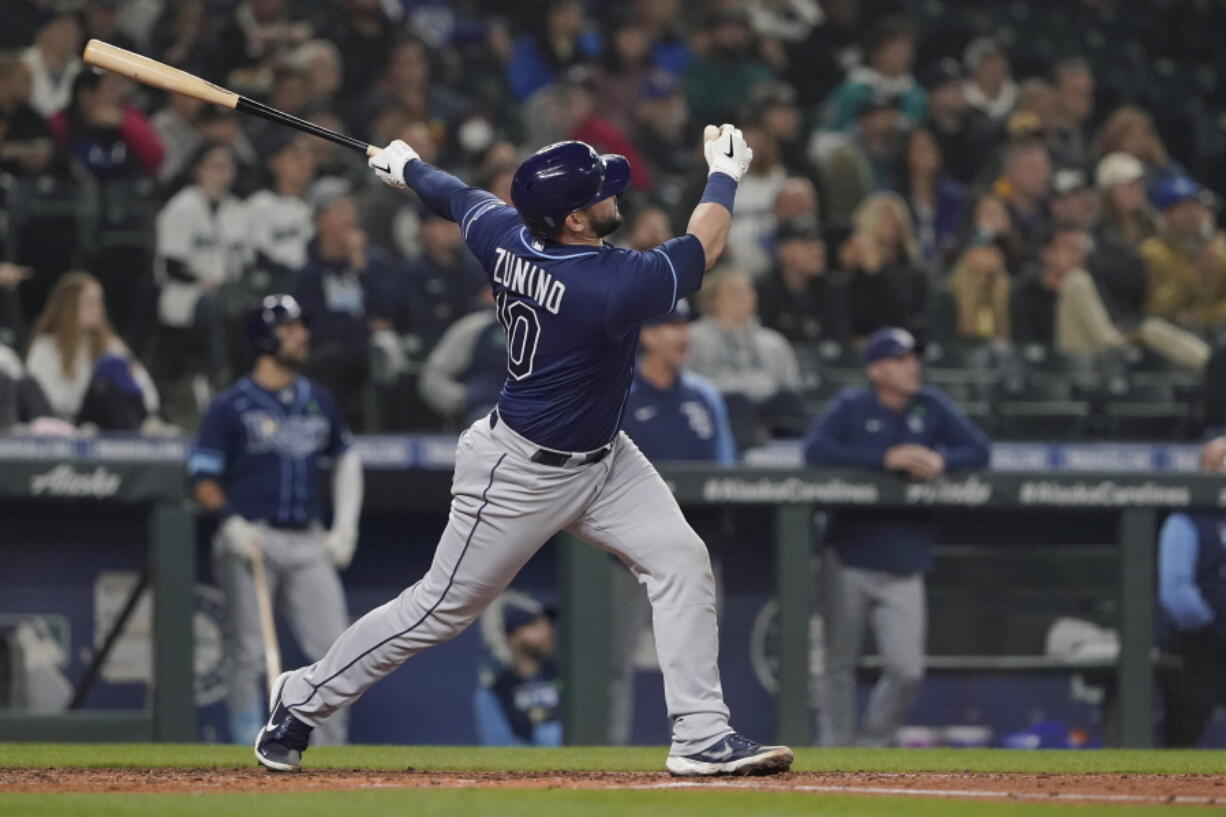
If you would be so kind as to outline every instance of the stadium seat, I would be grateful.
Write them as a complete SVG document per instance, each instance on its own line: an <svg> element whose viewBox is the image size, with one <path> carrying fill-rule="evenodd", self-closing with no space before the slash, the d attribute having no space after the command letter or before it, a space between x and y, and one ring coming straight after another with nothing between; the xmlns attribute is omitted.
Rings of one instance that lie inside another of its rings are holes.
<svg viewBox="0 0 1226 817"><path fill-rule="evenodd" d="M1073 397L1071 383L1038 379L1030 375L1010 375L1002 379L994 388L995 410L999 420L997 431L1004 437L1010 439L1076 439L1084 436L1089 427L1091 412L1090 403Z"/></svg>

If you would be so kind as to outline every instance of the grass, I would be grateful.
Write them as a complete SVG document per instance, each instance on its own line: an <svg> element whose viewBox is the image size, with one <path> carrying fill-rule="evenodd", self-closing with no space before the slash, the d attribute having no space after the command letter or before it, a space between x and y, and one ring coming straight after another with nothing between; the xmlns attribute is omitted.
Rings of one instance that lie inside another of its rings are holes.
<svg viewBox="0 0 1226 817"><path fill-rule="evenodd" d="M799 749L793 769L799 771L1095 773L1206 774L1226 773L1226 751L1170 750L1025 751L952 749ZM663 771L664 747L569 747L564 749L498 748L460 746L348 746L312 748L306 756L306 767L399 770L409 767L447 771L484 770L533 771L580 770L630 771ZM0 744L0 767L44 768L49 767L239 767L255 765L249 748L241 746L186 744Z"/></svg>
<svg viewBox="0 0 1226 817"><path fill-rule="evenodd" d="M517 790L377 790L295 793L121 794L0 794L0 817L60 817L65 814L98 817L209 817L252 814L261 817L348 817L498 815L502 817L581 817L672 815L703 817L746 817L756 814L861 817L890 814L908 817L1050 817L1057 814L1100 817L1182 811L1186 806L1112 806L748 792ZM1086 752L1019 752L996 750L840 750L801 749L794 768L799 771L945 771L1063 773L1226 773L1226 752L1114 750ZM457 747L317 747L306 756L308 767L392 770L408 767L446 771L485 770L548 771L559 770L660 771L665 753L663 748L578 747L552 750ZM204 745L94 744L0 744L0 767L247 767L253 763L247 747Z"/></svg>

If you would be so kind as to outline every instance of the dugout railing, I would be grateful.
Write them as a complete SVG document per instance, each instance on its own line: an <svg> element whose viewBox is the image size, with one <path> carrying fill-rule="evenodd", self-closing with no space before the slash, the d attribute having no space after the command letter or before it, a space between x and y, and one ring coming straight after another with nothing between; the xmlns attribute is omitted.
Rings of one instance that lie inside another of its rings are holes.
<svg viewBox="0 0 1226 817"><path fill-rule="evenodd" d="M1184 508L1218 508L1226 505L1222 479L1192 474L1015 472L976 472L921 485L866 472L746 468L664 467L662 473L684 508L773 507L773 549L763 563L773 572L779 609L775 738L802 745L810 739L809 621L813 603L813 518L818 511L841 508L931 508L939 514L958 517L996 511L1039 516L1065 514L1074 529L1080 517L1114 519L1115 579L1115 621L1121 644L1115 672L1111 743L1138 748L1152 743L1154 687L1154 568L1156 527L1160 512ZM24 459L20 447L6 447L0 466L0 502L61 503L67 512L72 503L124 502L148 511L148 575L153 592L154 682L147 711L126 714L80 711L60 716L32 717L16 713L0 714L0 740L101 739L194 740L192 618L195 530L184 494L180 449L164 458L133 459L122 450L91 447L84 457L78 444L53 457L42 447ZM568 542L560 553L566 734L569 744L607 743L609 641L608 572L613 565L603 552ZM368 462L366 509L370 512L443 512L449 499L450 471L442 467L405 469ZM1045 660L1038 671L1075 671L1080 664ZM995 671L1035 671L1034 661L1013 666L991 658ZM0 530L0 548L18 546Z"/></svg>

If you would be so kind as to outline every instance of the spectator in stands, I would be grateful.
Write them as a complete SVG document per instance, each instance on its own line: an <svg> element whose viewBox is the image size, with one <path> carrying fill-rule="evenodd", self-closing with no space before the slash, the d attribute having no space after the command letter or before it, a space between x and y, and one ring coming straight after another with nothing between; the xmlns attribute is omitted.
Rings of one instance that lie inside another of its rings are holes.
<svg viewBox="0 0 1226 817"><path fill-rule="evenodd" d="M139 51L139 46L124 30L120 25L119 12L124 3L120 0L87 0L81 9L80 22L83 28L83 40L98 39L131 51Z"/></svg>
<svg viewBox="0 0 1226 817"><path fill-rule="evenodd" d="M613 125L627 133L635 119L635 111L643 85L660 69L653 59L651 28L635 16L622 16L609 27L608 45L594 80L596 97L600 100L600 109Z"/></svg>
<svg viewBox="0 0 1226 817"><path fill-rule="evenodd" d="M1020 274L1023 264L1023 249L1021 237L1014 228L1009 211L1002 199L992 192L984 192L979 195L970 210L971 217L967 232L962 243L962 248L979 245L994 244L1005 254L1006 267L1011 277Z"/></svg>
<svg viewBox="0 0 1226 817"><path fill-rule="evenodd" d="M21 176L30 176L42 173L47 169L54 154L54 140L46 121L31 105L31 75L29 67L16 55L0 52L0 172Z"/></svg>
<svg viewBox="0 0 1226 817"><path fill-rule="evenodd" d="M813 342L823 340L845 341L849 336L848 295L845 275L827 270L827 252L817 221L810 216L799 215L781 222L774 238L775 263L772 272L758 283L758 309L763 325L777 331L791 342Z"/></svg>
<svg viewBox="0 0 1226 817"><path fill-rule="evenodd" d="M562 742L560 675L554 655L555 641L553 624L545 608L533 599L519 600L504 596L502 619L508 660L482 668L473 703L479 742L487 746L560 746Z"/></svg>
<svg viewBox="0 0 1226 817"><path fill-rule="evenodd" d="M1001 45L993 38L981 37L970 42L964 53L963 62L969 75L965 88L967 102L973 111L988 122L1001 127L1016 104L1019 94L1018 86L1013 80L1010 62Z"/></svg>
<svg viewBox="0 0 1226 817"><path fill-rule="evenodd" d="M1083 232L1074 229L1052 230L1041 245L1038 268L1017 279L1011 297L1011 324L1014 341L1020 345L1035 343L1051 348L1055 345L1057 332L1056 323L1058 297L1064 282L1070 272L1080 268L1084 260Z"/></svg>
<svg viewBox="0 0 1226 817"><path fill-rule="evenodd" d="M1146 270L1142 258L1133 247L1116 239L1103 223L1101 192L1090 184L1087 174L1079 169L1065 169L1057 172L1053 179L1053 194L1050 204L1052 223L1057 228L1067 227L1085 231L1089 240L1086 266L1113 323L1125 333L1135 330L1142 325L1146 288Z"/></svg>
<svg viewBox="0 0 1226 817"><path fill-rule="evenodd" d="M727 402L734 431L740 444L747 444L754 440L761 425L785 431L793 427L803 412L799 399L801 383L798 363L791 347L779 333L760 324L756 314L756 295L751 278L741 269L727 268L715 276L704 293L706 301L705 317L694 323L690 333L690 368L696 373L711 380Z"/></svg>
<svg viewBox="0 0 1226 817"><path fill-rule="evenodd" d="M306 263L307 248L313 236L313 223L310 205L305 200L306 192L315 175L314 156L305 142L311 138L283 128L278 144L268 146L266 157L266 167L272 183L246 199L245 218L248 233L247 242L252 254L250 271L243 281L253 304L265 295L292 290L294 273Z"/></svg>
<svg viewBox="0 0 1226 817"><path fill-rule="evenodd" d="M1098 130L1095 145L1095 154L1100 157L1119 152L1132 155L1144 165L1147 187L1152 187L1161 179L1173 176L1187 176L1186 171L1171 158L1158 132L1151 115L1143 109L1132 105L1125 105L1114 110Z"/></svg>
<svg viewBox="0 0 1226 817"><path fill-rule="evenodd" d="M746 11L734 5L727 5L712 12L703 31L707 47L705 53L697 54L690 62L684 76L684 86L695 122L718 123L732 121L742 103L750 98L754 86L773 80L775 72L756 55L754 37Z"/></svg>
<svg viewBox="0 0 1226 817"><path fill-rule="evenodd" d="M210 388L222 388L229 382L224 295L226 286L242 279L251 257L244 204L231 193L237 171L233 152L227 144L205 143L189 164L192 182L168 201L157 217L157 272L160 285L158 307L163 353L176 357L197 350L203 363L203 373ZM168 367L180 375L173 379L191 381L202 370L177 359ZM186 340L188 349L180 348Z"/></svg>
<svg viewBox="0 0 1226 817"><path fill-rule="evenodd" d="M1039 139L1030 138L1014 142L1006 147L1003 159L1003 174L996 187L1009 212L1011 222L1021 239L1023 252L1033 252L1038 242L1048 229L1047 204L1051 178L1051 164L1046 145Z"/></svg>
<svg viewBox="0 0 1226 817"><path fill-rule="evenodd" d="M1120 328L1114 323L1093 279L1085 269L1086 254L1091 244L1089 236L1082 228L1064 228L1055 229L1043 244L1039 275L1021 283L1013 296L1019 307L1014 314L1014 339L1020 343L1035 342L1054 347L1089 366L1102 353L1136 343L1147 347L1179 365L1196 370L1203 368L1209 356L1209 347L1195 335L1158 318L1150 317L1135 327Z"/></svg>
<svg viewBox="0 0 1226 817"><path fill-rule="evenodd" d="M206 105L203 101L184 94L168 94L165 106L152 115L150 123L163 147L163 158L156 177L161 185L168 186L184 175L188 162L206 139L203 132Z"/></svg>
<svg viewBox="0 0 1226 817"><path fill-rule="evenodd" d="M306 107L310 109L333 109L336 105L338 96L343 86L344 68L339 50L331 41L324 39L315 39L302 44L293 52L290 62L296 69L305 73L307 77L310 100Z"/></svg>
<svg viewBox="0 0 1226 817"><path fill-rule="evenodd" d="M1097 165L1095 177L1096 183L1104 198L1105 218L1102 230L1114 240L1135 248L1157 233L1156 218L1148 203L1144 186L1145 170L1140 160L1128 153L1116 152L1104 157Z"/></svg>
<svg viewBox="0 0 1226 817"><path fill-rule="evenodd" d="M904 511L891 513L873 512L840 511L834 514L824 538L826 547L821 572L825 646L824 676L818 682L820 743L824 746L891 746L924 679L926 612L924 574L931 568L934 527L930 512ZM870 338L863 353L870 387L844 389L813 425L805 444L805 460L809 465L861 468L890 472L919 481L935 479L948 471L988 466L988 439L942 392L921 385L915 338L902 329L881 329ZM856 728L856 671L866 627L871 625L884 667L870 698L861 728Z"/></svg>
<svg viewBox="0 0 1226 817"><path fill-rule="evenodd" d="M817 169L828 219L835 224L845 225L849 222L855 209L874 191L895 188L899 185L899 174L905 139L905 128L892 98L872 95L861 100L855 127L844 134L815 133L810 143L810 154Z"/></svg>
<svg viewBox="0 0 1226 817"><path fill-rule="evenodd" d="M1003 251L995 243L971 244L960 256L949 279L948 290L954 313L952 322L955 336L960 340L976 342L985 341L1003 343L1010 339L1009 308L1009 276Z"/></svg>
<svg viewBox="0 0 1226 817"><path fill-rule="evenodd" d="M19 287L32 277L32 268L0 261L0 345L16 347L24 336L26 321L19 293ZM0 240L0 252L4 243Z"/></svg>
<svg viewBox="0 0 1226 817"><path fill-rule="evenodd" d="M695 163L700 158L686 146L686 139L690 138L688 104L680 82L675 76L664 72L656 72L643 84L637 101L634 138L650 168L652 177L657 180L658 195L669 200L683 199L682 189L694 176Z"/></svg>
<svg viewBox="0 0 1226 817"><path fill-rule="evenodd" d="M496 405L502 385L506 379L506 340L503 328L496 319L491 288L487 285L483 290L478 308L451 321L433 347L423 367L418 388L424 402L447 421L451 428L465 428L477 419L490 413Z"/></svg>
<svg viewBox="0 0 1226 817"><path fill-rule="evenodd" d="M363 91L364 96L356 107L353 103L342 105L341 109L347 119L354 119L353 125L362 128L381 111L391 107L402 113L409 119L427 123L433 132L432 138L441 141L443 135L454 126L456 117L467 107L467 103L435 78L429 50L422 40L413 36L401 36L392 44L386 65L381 67L381 73L371 89Z"/></svg>
<svg viewBox="0 0 1226 817"><path fill-rule="evenodd" d="M1214 329L1226 322L1226 238L1214 222L1212 213L1201 200L1202 189L1188 177L1176 176L1160 179L1151 190L1151 201L1161 216L1159 234L1142 243L1139 248L1148 269L1147 314L1164 318L1193 331Z"/></svg>
<svg viewBox="0 0 1226 817"><path fill-rule="evenodd" d="M230 17L210 39L209 57L212 76L224 78L226 86L254 94L266 94L272 83L271 70L279 60L289 54L294 48L310 39L313 32L310 24L294 18L291 14L287 0L243 0L233 10Z"/></svg>
<svg viewBox="0 0 1226 817"><path fill-rule="evenodd" d="M100 180L156 175L163 156L163 150L156 133L146 118L127 98L130 83L117 74L90 69L79 73L73 82L71 100L67 108L50 119L49 124L65 155Z"/></svg>
<svg viewBox="0 0 1226 817"><path fill-rule="evenodd" d="M1046 141L1055 127L1056 109L1056 97L1052 86L1041 78L1028 78L1020 84L1017 102L1005 121L1005 136L1010 141L1027 138L1035 138Z"/></svg>
<svg viewBox="0 0 1226 817"><path fill-rule="evenodd" d="M412 329L418 333L425 348L429 349L437 342L454 322L477 309L493 311L485 308L491 303L486 296L488 286L485 273L465 247L458 224L429 211L425 211L418 235L421 253L409 262L412 307L415 318Z"/></svg>
<svg viewBox="0 0 1226 817"><path fill-rule="evenodd" d="M305 69L287 60L272 71L272 84L267 96L267 103L276 109L299 118L304 118L308 115L312 100L312 94L309 75ZM260 156L266 155L269 148L279 143L283 124L260 118L252 118L246 129Z"/></svg>
<svg viewBox="0 0 1226 817"><path fill-rule="evenodd" d="M1226 549L1221 546L1226 533L1226 517L1220 512L1175 512L1165 519L1158 537L1158 599L1165 617L1164 649L1180 659L1180 666L1162 674L1165 704L1164 745L1170 747L1198 747L1217 705L1223 702L1222 679L1226 672ZM1210 440L1201 450L1201 469L1216 476L1226 473L1226 438L1220 437Z"/></svg>
<svg viewBox="0 0 1226 817"><path fill-rule="evenodd" d="M1095 92L1095 82L1093 72L1088 62L1082 58L1070 58L1057 63L1052 73L1054 92L1054 117L1053 126L1048 133L1048 145L1054 163L1058 166L1088 170L1093 160L1089 127L1094 112Z"/></svg>
<svg viewBox="0 0 1226 817"><path fill-rule="evenodd" d="M885 18L870 35L866 48L866 64L850 71L840 87L836 90L827 104L826 117L829 127L835 130L843 130L859 118L864 101L871 98L890 99L909 124L917 123L923 119L925 100L924 92L911 73L915 57L916 33L911 23L903 18Z"/></svg>
<svg viewBox="0 0 1226 817"><path fill-rule="evenodd" d="M566 138L588 143L602 153L614 153L626 156L631 166L630 189L648 191L653 187L648 165L641 157L635 145L624 131L605 115L603 101L595 94L596 87L593 74L575 69L568 78L565 87L565 97L570 118L570 127Z"/></svg>
<svg viewBox="0 0 1226 817"><path fill-rule="evenodd" d="M886 326L902 326L916 328L921 324L927 300L927 277L905 202L895 193L877 193L865 200L853 215L854 232L839 250L839 269L850 276L849 288L851 335L862 338Z"/></svg>
<svg viewBox="0 0 1226 817"><path fill-rule="evenodd" d="M806 109L813 109L826 100L843 79L848 66L855 65L862 61L863 31L859 0L820 0L821 19L811 26L805 39L787 44L788 64L784 77L798 90L800 102Z"/></svg>
<svg viewBox="0 0 1226 817"><path fill-rule="evenodd" d="M356 208L345 182L328 176L316 182L308 196L314 215L315 238L309 249L307 264L298 272L295 294L312 332L311 374L334 394L348 425L360 429L366 428L363 405L371 372L372 339L376 333L396 344L395 331L403 321L403 284L389 257L379 249L368 245L364 231L356 223Z"/></svg>
<svg viewBox="0 0 1226 817"><path fill-rule="evenodd" d="M403 13L399 4L385 3L380 0L344 0L340 5L340 24L327 33L340 50L344 72L344 93L355 97L364 93L370 88L389 61L390 52L396 38L396 24Z"/></svg>
<svg viewBox="0 0 1226 817"><path fill-rule="evenodd" d="M0 343L0 433L10 433L28 424L34 424L31 430L50 433L71 432L72 426L57 420L47 429L48 420L54 417L54 413L39 383L27 374L18 354L7 345Z"/></svg>
<svg viewBox="0 0 1226 817"><path fill-rule="evenodd" d="M661 71L679 76L684 72L692 56L683 28L683 9L681 0L633 0L631 16L647 29L652 44L651 49L653 62Z"/></svg>
<svg viewBox="0 0 1226 817"><path fill-rule="evenodd" d="M31 88L30 105L41 115L48 118L67 107L71 98L75 79L84 67L80 59L82 42L80 25L77 17L70 13L60 13L49 20L39 29L34 43L22 55L22 59L29 69L31 76Z"/></svg>
<svg viewBox="0 0 1226 817"><path fill-rule="evenodd" d="M903 154L903 166L897 190L906 200L923 259L934 265L950 250L963 221L967 195L965 188L945 173L944 162L939 146L932 132L924 127L916 127L907 137Z"/></svg>
<svg viewBox="0 0 1226 817"><path fill-rule="evenodd" d="M990 145L993 134L990 128L980 134L974 131L965 92L964 74L957 60L945 58L929 66L920 77L926 96L926 117L924 124L936 141L944 165L951 177L962 185L969 185L975 181Z"/></svg>
<svg viewBox="0 0 1226 817"><path fill-rule="evenodd" d="M151 44L153 55L162 61L198 75L205 75L213 68L208 56L209 37L209 22L205 0L179 0L163 7L151 33Z"/></svg>
<svg viewBox="0 0 1226 817"><path fill-rule="evenodd" d="M673 233L668 215L659 205L647 204L627 213L624 233L626 246L630 249L641 251L648 251L667 240Z"/></svg>
<svg viewBox="0 0 1226 817"><path fill-rule="evenodd" d="M93 393L95 421L100 414L117 416L130 413L130 395L135 390L139 395L136 405L142 412L135 425L158 410L158 394L150 377L111 329L107 318L102 289L96 279L83 271L64 274L57 282L33 328L26 360L27 372L40 386L56 416L71 422L92 419L80 416L88 393ZM99 384L100 379L123 387L119 390Z"/></svg>
<svg viewBox="0 0 1226 817"><path fill-rule="evenodd" d="M517 100L525 101L534 93L559 79L569 68L591 62L599 56L601 44L598 34L587 30L583 6L578 0L549 0L537 20L538 28L532 33L521 36L515 41L513 53L506 69L508 89Z"/></svg>
<svg viewBox="0 0 1226 817"><path fill-rule="evenodd" d="M812 175L807 154L807 135L804 127L803 114L796 104L797 93L791 86L780 82L769 82L755 86L745 108L746 121L761 129L766 136L774 141L780 154L780 160L791 175L802 176Z"/></svg>

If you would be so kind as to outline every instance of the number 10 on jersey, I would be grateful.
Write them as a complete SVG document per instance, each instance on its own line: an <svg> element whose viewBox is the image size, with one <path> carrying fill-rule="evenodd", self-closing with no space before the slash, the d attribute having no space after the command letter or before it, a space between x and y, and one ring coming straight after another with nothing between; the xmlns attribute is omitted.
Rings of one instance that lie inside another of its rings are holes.
<svg viewBox="0 0 1226 817"><path fill-rule="evenodd" d="M528 303L518 300L512 301L509 293L502 292L495 295L496 315L506 334L507 352L507 370L511 377L518 381L532 374L541 329L539 319L536 309Z"/></svg>

